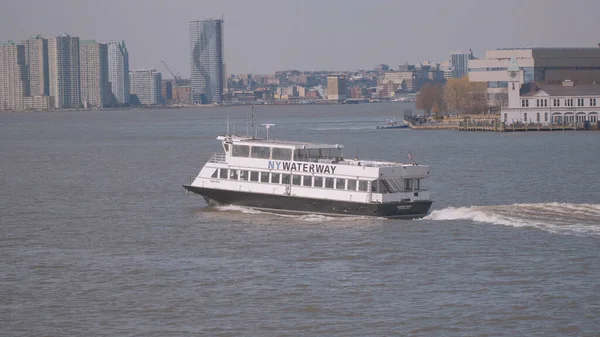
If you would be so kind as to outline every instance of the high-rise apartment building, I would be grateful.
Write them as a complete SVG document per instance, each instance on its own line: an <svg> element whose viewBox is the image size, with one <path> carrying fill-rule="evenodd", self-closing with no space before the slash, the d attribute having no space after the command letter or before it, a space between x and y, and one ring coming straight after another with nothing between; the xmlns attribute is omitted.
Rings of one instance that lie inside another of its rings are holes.
<svg viewBox="0 0 600 337"><path fill-rule="evenodd" d="M223 19L204 19L206 20L189 21L190 45L191 79L192 99L193 103L198 104L222 103L222 98L225 78L223 48Z"/></svg>
<svg viewBox="0 0 600 337"><path fill-rule="evenodd" d="M108 48L106 44L102 44L92 40L80 41L80 65L81 87L81 102L84 107L105 107L109 105L112 97L108 76Z"/></svg>
<svg viewBox="0 0 600 337"><path fill-rule="evenodd" d="M50 96L54 96L54 108L79 108L81 103L80 86L80 57L79 38L64 33L48 41Z"/></svg>
<svg viewBox="0 0 600 337"><path fill-rule="evenodd" d="M130 91L132 104L153 105L161 103L161 89L162 77L160 72L158 72L154 69L140 69L138 70L130 71L130 80L131 89Z"/></svg>
<svg viewBox="0 0 600 337"><path fill-rule="evenodd" d="M48 46L48 40L38 35L37 36L33 36L29 39L21 42L25 47L25 57L28 70L29 92L29 96L49 96L49 69Z"/></svg>
<svg viewBox="0 0 600 337"><path fill-rule="evenodd" d="M124 41L107 41L108 49L108 58L109 80L111 89L117 104L125 104L130 103L129 63L128 52Z"/></svg>
<svg viewBox="0 0 600 337"><path fill-rule="evenodd" d="M468 64L469 60L475 59L474 58L472 51L465 52L461 50L452 50L451 55L452 77L455 78L460 78L468 75L469 68Z"/></svg>
<svg viewBox="0 0 600 337"><path fill-rule="evenodd" d="M328 75L327 78L327 99L330 100L340 101L344 101L346 98L347 83L345 75Z"/></svg>
<svg viewBox="0 0 600 337"><path fill-rule="evenodd" d="M23 98L28 95L29 88L25 60L25 49L23 45L19 45L12 41L7 42L0 42L0 111L19 110L23 110Z"/></svg>

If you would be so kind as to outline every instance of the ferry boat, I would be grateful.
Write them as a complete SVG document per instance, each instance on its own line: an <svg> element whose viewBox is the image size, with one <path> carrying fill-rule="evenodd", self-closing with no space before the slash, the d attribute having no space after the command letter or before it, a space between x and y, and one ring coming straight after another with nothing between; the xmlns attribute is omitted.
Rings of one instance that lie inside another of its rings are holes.
<svg viewBox="0 0 600 337"><path fill-rule="evenodd" d="M238 205L271 212L293 214L297 213L350 216L370 216L390 218L419 218L427 215L432 204L429 191L423 188L422 181L429 176L429 166L412 161L407 163L366 160L357 158L349 159L343 157L343 144L323 144L276 140L246 136L226 135L216 137L222 144L223 152L214 154L189 185L183 185L186 190L203 196L208 205Z"/></svg>

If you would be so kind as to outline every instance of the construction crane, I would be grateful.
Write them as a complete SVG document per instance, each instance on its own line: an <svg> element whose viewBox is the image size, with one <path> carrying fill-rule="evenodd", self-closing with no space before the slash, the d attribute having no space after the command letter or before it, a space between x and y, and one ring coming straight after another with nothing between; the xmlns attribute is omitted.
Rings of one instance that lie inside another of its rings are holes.
<svg viewBox="0 0 600 337"><path fill-rule="evenodd" d="M173 73L166 63L166 62L161 60L161 61L167 70L173 77L175 81L176 86L180 86L181 84L181 77L179 72L176 76L174 73Z"/></svg>

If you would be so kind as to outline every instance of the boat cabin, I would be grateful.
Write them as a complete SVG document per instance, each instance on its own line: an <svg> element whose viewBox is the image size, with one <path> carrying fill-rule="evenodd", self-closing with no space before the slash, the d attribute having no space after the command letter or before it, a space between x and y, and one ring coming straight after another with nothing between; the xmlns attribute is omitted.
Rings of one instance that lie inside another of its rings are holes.
<svg viewBox="0 0 600 337"><path fill-rule="evenodd" d="M343 160L343 145L335 144L337 145L292 142L262 139L247 137L225 136L220 136L218 139L222 140L224 151L228 157L264 159L287 161L312 162L334 162Z"/></svg>

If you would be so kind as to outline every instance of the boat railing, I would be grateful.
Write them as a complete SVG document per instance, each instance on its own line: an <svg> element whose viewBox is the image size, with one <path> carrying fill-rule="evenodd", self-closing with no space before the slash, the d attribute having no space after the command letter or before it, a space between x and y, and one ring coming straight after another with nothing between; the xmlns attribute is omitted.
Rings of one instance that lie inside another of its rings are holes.
<svg viewBox="0 0 600 337"><path fill-rule="evenodd" d="M209 160L210 163L226 163L226 154L224 153L214 153L212 157Z"/></svg>
<svg viewBox="0 0 600 337"><path fill-rule="evenodd" d="M343 160L345 161L340 161L333 164L341 165L354 166L377 167L395 167L410 166L414 166L414 164L412 163L408 163L386 162L368 161L354 160Z"/></svg>

